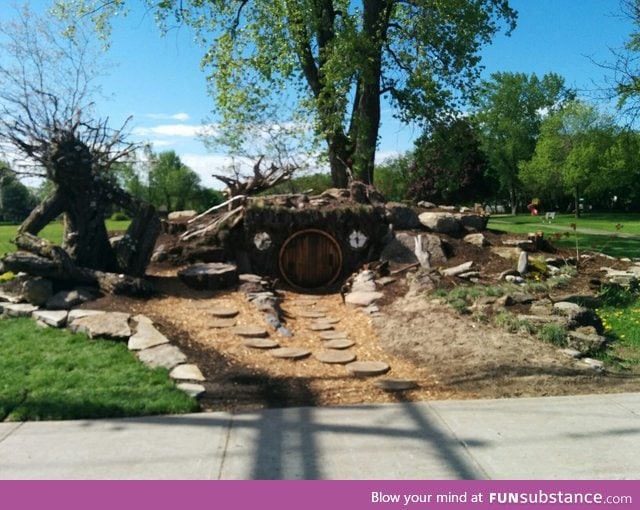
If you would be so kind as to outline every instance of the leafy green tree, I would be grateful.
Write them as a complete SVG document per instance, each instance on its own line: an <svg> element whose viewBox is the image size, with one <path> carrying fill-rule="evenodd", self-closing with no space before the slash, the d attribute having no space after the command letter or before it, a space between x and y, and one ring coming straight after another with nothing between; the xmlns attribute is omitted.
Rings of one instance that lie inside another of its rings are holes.
<svg viewBox="0 0 640 510"><path fill-rule="evenodd" d="M461 118L436 123L432 129L415 142L414 162L409 189L414 199L448 203L466 203L483 200L490 195L494 186L487 173L487 159L481 148L479 137L468 120Z"/></svg>
<svg viewBox="0 0 640 510"><path fill-rule="evenodd" d="M410 181L410 177L413 167L413 154L410 152L383 161L376 169L376 187L388 201L402 201L410 198L408 189Z"/></svg>
<svg viewBox="0 0 640 510"><path fill-rule="evenodd" d="M0 221L15 223L20 223L25 219L36 205L36 199L29 189L19 181L14 171L5 163L0 160Z"/></svg>
<svg viewBox="0 0 640 510"><path fill-rule="evenodd" d="M181 210L188 208L203 210L222 202L222 193L202 187L199 175L182 162L175 151L166 151L156 154L148 150L147 155L149 166L147 193L150 202L157 207L170 211ZM136 186L141 185L140 177L135 175L129 179Z"/></svg>
<svg viewBox="0 0 640 510"><path fill-rule="evenodd" d="M572 197L576 218L580 213L580 197L595 198L603 193L602 186L604 173L609 166L611 158L611 150L614 145L616 128L611 117L602 114L592 106L580 101L573 101L560 110L549 115L543 122L539 139L535 149L535 153L531 160L521 165L521 178L528 183L536 182L541 189L562 189Z"/></svg>
<svg viewBox="0 0 640 510"><path fill-rule="evenodd" d="M522 73L494 73L489 80L483 82L475 101L474 119L480 130L483 149L487 155L492 173L499 183L501 193L508 197L512 214L516 214L521 190L518 169L522 162L529 160L533 155L543 117L556 110L573 97L574 93L566 88L562 77L554 73L547 74L540 80L535 74L529 75Z"/></svg>
<svg viewBox="0 0 640 510"><path fill-rule="evenodd" d="M510 30L515 26L516 15L505 0L261 0L250 2L246 0L167 0L160 2L147 0L166 27L178 21L195 27L202 41L209 46L202 64L208 71L222 124L250 124L267 107L284 103L306 123L312 120L316 136L326 143L333 182L337 187L346 185L350 171L366 182L372 182L375 151L377 145L383 95L403 119L431 121L444 109L456 107L458 101L467 97L479 75L479 51L505 23ZM124 8L127 0L58 0L59 10L73 20L84 14L92 16L99 28L108 31L109 19Z"/></svg>

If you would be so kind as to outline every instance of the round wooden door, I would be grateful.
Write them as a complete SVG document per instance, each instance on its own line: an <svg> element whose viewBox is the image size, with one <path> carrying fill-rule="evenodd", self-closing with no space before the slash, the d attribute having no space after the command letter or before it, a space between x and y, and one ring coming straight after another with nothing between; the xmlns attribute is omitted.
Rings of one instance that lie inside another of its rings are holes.
<svg viewBox="0 0 640 510"><path fill-rule="evenodd" d="M316 229L307 229L296 232L287 239L280 250L279 263L280 271L287 283L298 288L311 289L326 287L334 283L341 273L342 265L342 253L336 240L329 233Z"/></svg>

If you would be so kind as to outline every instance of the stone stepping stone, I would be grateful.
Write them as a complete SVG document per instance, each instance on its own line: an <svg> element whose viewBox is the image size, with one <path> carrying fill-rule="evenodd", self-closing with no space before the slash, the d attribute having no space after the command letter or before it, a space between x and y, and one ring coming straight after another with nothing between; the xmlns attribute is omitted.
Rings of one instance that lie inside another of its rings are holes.
<svg viewBox="0 0 640 510"><path fill-rule="evenodd" d="M113 339L128 340L132 333L129 323L130 314L119 312L106 312L108 313L87 316L76 319L71 323L70 328L74 333L84 333L91 338L105 337Z"/></svg>
<svg viewBox="0 0 640 510"><path fill-rule="evenodd" d="M30 317L33 313L39 309L38 307L27 303L11 304L13 303L4 303L0 305L3 310L5 315L12 317Z"/></svg>
<svg viewBox="0 0 640 510"><path fill-rule="evenodd" d="M414 381L410 380L396 379L381 379L374 382L375 386L385 391L404 391L414 389L418 387L418 384Z"/></svg>
<svg viewBox="0 0 640 510"><path fill-rule="evenodd" d="M384 294L380 292L370 291L372 292L351 292L345 296L345 302L347 305L356 306L366 307L370 305L384 296Z"/></svg>
<svg viewBox="0 0 640 510"><path fill-rule="evenodd" d="M229 328L234 326L237 322L237 318L216 318L208 323L209 327L214 328Z"/></svg>
<svg viewBox="0 0 640 510"><path fill-rule="evenodd" d="M377 361L356 361L346 365L347 369L355 376L371 376L380 375L385 373L390 370L390 366L386 363Z"/></svg>
<svg viewBox="0 0 640 510"><path fill-rule="evenodd" d="M158 346L143 350L137 352L138 359L147 366L152 368L163 367L169 370L181 364L186 362L187 357L178 347L168 344L164 344Z"/></svg>
<svg viewBox="0 0 640 510"><path fill-rule="evenodd" d="M333 330L333 326L331 324L327 323L314 323L310 325L309 324L308 329L312 331L324 331Z"/></svg>
<svg viewBox="0 0 640 510"><path fill-rule="evenodd" d="M323 314L329 312L329 309L325 307L315 307L313 310L314 312L323 313Z"/></svg>
<svg viewBox="0 0 640 510"><path fill-rule="evenodd" d="M295 303L296 305L306 307L310 307L315 305L317 300L307 299L303 300L297 300Z"/></svg>
<svg viewBox="0 0 640 510"><path fill-rule="evenodd" d="M175 380L200 381L206 380L197 365L191 364L180 364L172 369L170 372L170 377Z"/></svg>
<svg viewBox="0 0 640 510"><path fill-rule="evenodd" d="M345 332L339 331L331 330L329 331L325 331L319 334L320 339L323 340L347 339L347 335Z"/></svg>
<svg viewBox="0 0 640 510"><path fill-rule="evenodd" d="M241 343L246 346L251 348L262 349L271 349L276 348L280 345L277 342L269 339L253 338L248 338Z"/></svg>
<svg viewBox="0 0 640 510"><path fill-rule="evenodd" d="M196 398L204 394L206 390L205 387L200 384L185 382L177 383L176 387L191 397Z"/></svg>
<svg viewBox="0 0 640 510"><path fill-rule="evenodd" d="M322 351L314 355L317 360L323 363L330 364L344 364L353 362L357 358L353 353L337 350L325 350L327 351Z"/></svg>
<svg viewBox="0 0 640 510"><path fill-rule="evenodd" d="M297 313L297 315L302 318L310 318L314 319L321 318L325 318L325 313L314 311L302 311Z"/></svg>
<svg viewBox="0 0 640 510"><path fill-rule="evenodd" d="M216 306L209 309L209 312L216 317L221 318L229 318L234 317L239 314L239 310L235 308L229 307L224 307Z"/></svg>
<svg viewBox="0 0 640 510"><path fill-rule="evenodd" d="M323 318L319 318L313 321L314 324L336 324L340 322L340 318L329 317L325 317Z"/></svg>
<svg viewBox="0 0 640 510"><path fill-rule="evenodd" d="M44 310L38 310L33 312L32 317L36 320L40 321L49 326L60 328L66 324L68 312L65 310L48 311Z"/></svg>
<svg viewBox="0 0 640 510"><path fill-rule="evenodd" d="M330 349L346 349L356 344L351 340L339 338L340 339L336 339L330 340L324 343L324 347Z"/></svg>
<svg viewBox="0 0 640 510"><path fill-rule="evenodd" d="M129 339L127 345L129 350L136 351L146 349L160 345L169 343L169 339L161 333L153 326L153 322L148 318L144 316L139 315L134 318L137 322L136 332Z"/></svg>
<svg viewBox="0 0 640 510"><path fill-rule="evenodd" d="M309 350L301 348L289 347L284 347L271 350L270 353L273 357L288 359L301 359L309 356L311 353Z"/></svg>
<svg viewBox="0 0 640 510"><path fill-rule="evenodd" d="M267 337L268 333L266 329L260 327L254 326L238 326L233 329L233 331L236 335L244 337L263 338Z"/></svg>

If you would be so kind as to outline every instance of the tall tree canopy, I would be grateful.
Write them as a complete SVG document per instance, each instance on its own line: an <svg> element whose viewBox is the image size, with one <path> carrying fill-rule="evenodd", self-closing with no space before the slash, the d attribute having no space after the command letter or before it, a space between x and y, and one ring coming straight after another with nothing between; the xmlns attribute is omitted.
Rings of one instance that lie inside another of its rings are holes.
<svg viewBox="0 0 640 510"><path fill-rule="evenodd" d="M209 74L218 111L224 123L249 123L268 105L288 103L290 110L312 119L316 135L326 142L334 185L345 186L350 171L366 182L371 182L381 116L381 101L383 96L392 104L400 118L428 122L467 97L479 73L480 50L505 23L508 31L514 28L516 16L506 0L168 0L160 2L146 0L166 27L175 21L195 27L208 48L203 63ZM107 30L110 18L126 7L126 0L59 0L60 10L71 18L84 14L92 16L98 27Z"/></svg>
<svg viewBox="0 0 640 510"><path fill-rule="evenodd" d="M554 73L547 74L541 79L534 74L530 75L523 73L494 73L489 80L483 81L477 96L474 118L480 129L483 148L489 159L491 169L500 184L501 191L508 196L513 215L516 213L520 184L518 176L518 168L521 163L530 159L534 152L543 117L556 109L575 95L565 87L563 78Z"/></svg>
<svg viewBox="0 0 640 510"><path fill-rule="evenodd" d="M608 188L614 190L615 182L610 183L612 188L602 182L612 175L613 154L611 152L619 130L610 116L604 115L591 105L578 101L572 101L562 109L548 116L542 124L540 137L536 146L533 158L521 166L521 175L524 181L530 184L535 183L541 191L552 190L551 197L561 190L573 197L573 206L577 217L580 211L580 198L586 195L596 196Z"/></svg>

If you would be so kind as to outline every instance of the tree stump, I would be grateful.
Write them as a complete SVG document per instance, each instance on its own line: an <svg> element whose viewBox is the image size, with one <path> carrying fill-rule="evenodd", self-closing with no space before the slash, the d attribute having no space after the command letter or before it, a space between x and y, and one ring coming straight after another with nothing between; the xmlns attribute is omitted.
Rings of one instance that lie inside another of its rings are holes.
<svg viewBox="0 0 640 510"><path fill-rule="evenodd" d="M178 272L179 278L188 286L194 289L201 290L213 290L226 289L237 285L239 281L237 268L234 264L220 263L211 263L207 264L196 264Z"/></svg>

